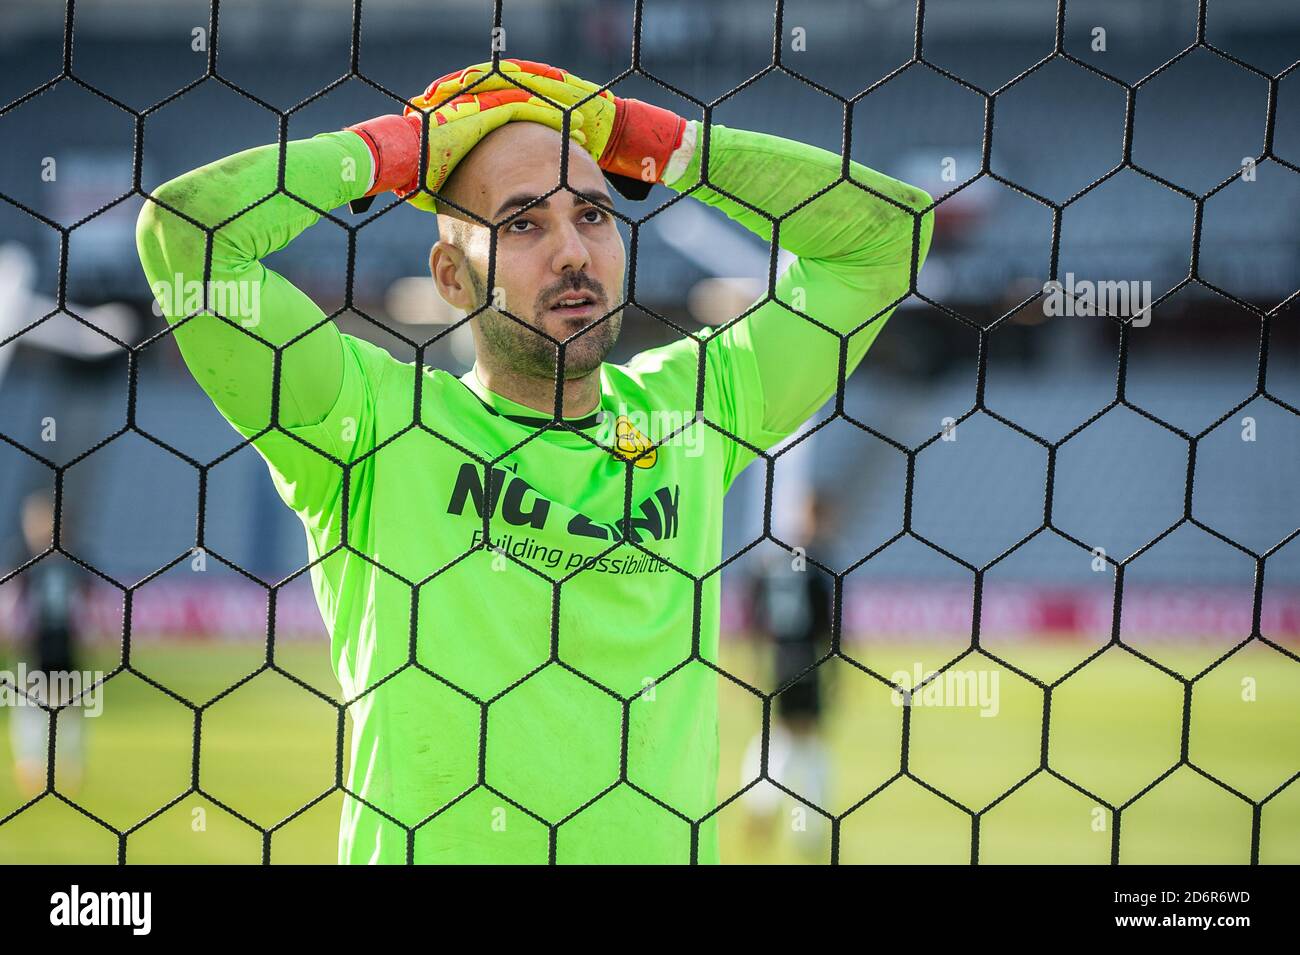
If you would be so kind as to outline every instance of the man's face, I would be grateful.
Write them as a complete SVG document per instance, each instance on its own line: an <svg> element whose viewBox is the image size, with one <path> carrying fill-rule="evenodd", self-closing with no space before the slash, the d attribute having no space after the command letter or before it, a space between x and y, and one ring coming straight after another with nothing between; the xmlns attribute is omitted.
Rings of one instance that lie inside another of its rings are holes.
<svg viewBox="0 0 1300 955"><path fill-rule="evenodd" d="M443 192L457 203L497 226L496 265L492 290L487 285L491 230L448 212L439 213L440 238L431 255L430 268L443 299L468 312L488 302L489 306L473 322L478 355L506 372L555 380L558 348L535 330L565 343L564 374L567 380L587 375L599 367L616 342L621 326L621 310L604 316L621 301L626 255L616 220L592 202L613 206L601 171L589 154L574 142L569 145L568 190L561 190L523 212L519 209L558 184L562 141L559 133L535 122L514 122L491 133L460 163ZM587 303L571 307L559 303L576 297Z"/></svg>

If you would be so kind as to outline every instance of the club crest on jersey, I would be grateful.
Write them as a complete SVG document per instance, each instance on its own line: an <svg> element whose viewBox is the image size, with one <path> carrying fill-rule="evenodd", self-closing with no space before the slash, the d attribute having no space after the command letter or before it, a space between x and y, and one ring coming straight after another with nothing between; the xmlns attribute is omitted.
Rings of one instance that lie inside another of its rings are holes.
<svg viewBox="0 0 1300 955"><path fill-rule="evenodd" d="M636 466L642 468L652 468L657 460L657 450L652 443L631 421L626 415L619 415L615 422L615 453L628 460L633 460ZM648 453L641 454L648 449Z"/></svg>

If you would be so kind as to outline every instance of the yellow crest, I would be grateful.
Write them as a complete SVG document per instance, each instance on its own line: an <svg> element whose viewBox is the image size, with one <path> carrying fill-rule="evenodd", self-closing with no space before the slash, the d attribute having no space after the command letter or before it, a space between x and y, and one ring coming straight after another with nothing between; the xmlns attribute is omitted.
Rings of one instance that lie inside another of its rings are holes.
<svg viewBox="0 0 1300 955"><path fill-rule="evenodd" d="M657 450L649 439L636 428L626 416L620 414L615 423L615 452L628 460L635 458L635 466L643 468L651 468L657 461ZM635 457L648 449L651 450L639 457Z"/></svg>

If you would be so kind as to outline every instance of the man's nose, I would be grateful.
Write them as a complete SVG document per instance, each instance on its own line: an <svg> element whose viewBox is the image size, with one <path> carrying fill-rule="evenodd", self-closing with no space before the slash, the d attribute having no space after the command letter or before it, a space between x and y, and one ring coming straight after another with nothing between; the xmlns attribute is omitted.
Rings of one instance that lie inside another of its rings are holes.
<svg viewBox="0 0 1300 955"><path fill-rule="evenodd" d="M591 259L590 253L583 236L573 223L566 222L553 232L557 244L553 252L553 268L557 274L561 274L567 269L584 270L590 265Z"/></svg>

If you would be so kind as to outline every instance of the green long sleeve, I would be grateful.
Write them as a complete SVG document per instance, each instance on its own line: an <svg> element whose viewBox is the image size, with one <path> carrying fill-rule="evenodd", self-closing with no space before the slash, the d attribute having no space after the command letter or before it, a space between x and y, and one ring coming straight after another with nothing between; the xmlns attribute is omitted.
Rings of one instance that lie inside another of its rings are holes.
<svg viewBox="0 0 1300 955"><path fill-rule="evenodd" d="M172 179L153 191L154 197L208 228L217 227L211 243L210 306L236 324L202 313L176 326L174 335L193 376L225 416L242 429L256 431L270 423L274 354L272 347L294 342L283 350L278 421L284 428L313 424L325 417L340 391L343 378L343 347L339 331L310 298L259 260L284 247L321 217L305 204L276 190L280 145L270 144L236 153ZM208 255L207 233L155 203L147 202L137 221L137 247L142 266L168 321L176 324L201 307ZM318 209L331 210L365 193L370 174L371 156L361 137L340 130L286 143L285 189Z"/></svg>
<svg viewBox="0 0 1300 955"><path fill-rule="evenodd" d="M784 307L789 305L839 333L847 333L875 318L848 340L847 374L853 371L881 330L894 305L912 286L914 252L918 270L928 251L933 227L932 199L926 192L856 163L849 164L852 180L898 203L898 207L848 182L841 182L779 223L778 245L799 257L776 282L776 297L720 333L706 337L710 362L723 363L740 437L764 449L792 432L836 392L840 338ZM823 149L781 137L715 125L711 128L708 183L773 216L781 216L840 177L842 157ZM704 184L690 195L718 209L769 243L773 228L765 217ZM697 128L697 145L688 167L668 187L682 194L700 183L704 129ZM738 471L753 455L741 452L734 468Z"/></svg>

